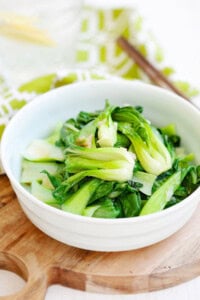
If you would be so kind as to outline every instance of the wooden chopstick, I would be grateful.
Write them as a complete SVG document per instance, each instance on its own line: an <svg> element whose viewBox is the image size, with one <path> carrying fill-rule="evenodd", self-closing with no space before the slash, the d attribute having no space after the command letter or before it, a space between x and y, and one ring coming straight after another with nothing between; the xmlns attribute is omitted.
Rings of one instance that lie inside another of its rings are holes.
<svg viewBox="0 0 200 300"><path fill-rule="evenodd" d="M151 80L153 82L157 85L161 87L167 88L171 90L186 100L191 100L185 95L171 82L157 69L133 46L128 40L121 36L117 40L117 44L126 52L129 57L131 57Z"/></svg>

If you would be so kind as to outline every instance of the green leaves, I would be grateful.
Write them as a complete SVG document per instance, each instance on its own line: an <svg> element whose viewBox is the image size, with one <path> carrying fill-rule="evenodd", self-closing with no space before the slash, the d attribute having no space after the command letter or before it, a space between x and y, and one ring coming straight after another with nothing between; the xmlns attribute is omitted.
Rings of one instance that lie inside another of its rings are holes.
<svg viewBox="0 0 200 300"><path fill-rule="evenodd" d="M80 112L76 118L66 120L63 124L58 124L52 134L45 139L39 141L33 141L32 148L28 148L28 160L23 160L22 167L22 183L32 190L33 195L43 202L71 213L98 218L126 218L155 213L178 203L195 191L200 184L200 167L193 164L194 154L185 154L185 150L181 146L181 139L177 134L173 123L161 128L154 127L142 114L143 108L140 106L112 107L107 100L103 111L89 112Z"/></svg>
<svg viewBox="0 0 200 300"><path fill-rule="evenodd" d="M97 112L92 113L81 111L78 115L76 119L76 121L79 125L80 126L82 127L94 120L97 116L98 118L99 113Z"/></svg>
<svg viewBox="0 0 200 300"><path fill-rule="evenodd" d="M142 204L140 194L135 192L136 193L127 193L123 194L120 198L120 202L122 207L123 215L125 217L131 217L138 216L140 212Z"/></svg>
<svg viewBox="0 0 200 300"><path fill-rule="evenodd" d="M127 107L119 108L119 107L114 110L112 115L114 120L118 122L119 131L128 137L132 144L135 152L143 168L149 173L153 174L158 175L167 170L171 168L172 162L171 156L162 139L159 135L155 128L151 127L148 121L140 114L138 110L132 107Z"/></svg>
<svg viewBox="0 0 200 300"><path fill-rule="evenodd" d="M117 135L117 140L114 146L117 147L121 148L119 147L127 148L127 149L129 148L131 144L130 140L126 137L127 136L123 134L118 132Z"/></svg>
<svg viewBox="0 0 200 300"><path fill-rule="evenodd" d="M112 192L114 188L115 182L106 181L102 181L99 185L90 199L89 204L90 204L96 201L97 200L98 200L107 196Z"/></svg>
<svg viewBox="0 0 200 300"><path fill-rule="evenodd" d="M65 212L66 211L76 214L82 214L89 201L92 196L92 195L98 186L99 184L99 180L95 179L92 179L85 183L74 193L62 204L62 208Z"/></svg>
<svg viewBox="0 0 200 300"><path fill-rule="evenodd" d="M60 139L62 143L63 143L65 147L69 147L70 145L74 144L77 137L79 133L79 129L75 126L77 125L74 119L68 119L63 125L60 132Z"/></svg>
<svg viewBox="0 0 200 300"><path fill-rule="evenodd" d="M181 171L178 171L168 178L166 182L157 189L147 201L143 207L140 213L141 216L146 215L157 212L163 210L169 200L170 200L174 193L181 183Z"/></svg>
<svg viewBox="0 0 200 300"><path fill-rule="evenodd" d="M83 215L97 218L117 218L120 214L120 207L114 203L111 199L107 198L107 199L102 200L93 205L89 206L83 211Z"/></svg>

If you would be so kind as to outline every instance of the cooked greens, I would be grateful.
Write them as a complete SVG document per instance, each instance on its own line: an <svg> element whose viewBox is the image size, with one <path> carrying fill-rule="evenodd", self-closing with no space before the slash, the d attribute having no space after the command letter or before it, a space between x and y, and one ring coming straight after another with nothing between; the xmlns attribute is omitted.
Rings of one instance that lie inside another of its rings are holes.
<svg viewBox="0 0 200 300"><path fill-rule="evenodd" d="M144 117L142 106L136 106L112 107L107 100L104 109L96 112L87 112L81 111L77 116L57 125L54 130L47 138L34 140L27 148L24 153L22 163L21 183L28 188L35 197L47 204L68 212L84 216L99 218L126 218L146 215L160 211L178 203L187 197L200 186L200 167L194 164L194 154L185 154L185 150L181 145L181 137L177 134L174 124L168 124L164 127L160 128L155 127L151 122Z"/></svg>
<svg viewBox="0 0 200 300"><path fill-rule="evenodd" d="M152 174L158 175L172 167L172 158L169 152L157 130L149 124L149 122L139 113L137 109L127 106L129 107L118 107L113 111L112 116L114 120L118 122L119 131L128 137L132 144L134 152L136 153L137 157L145 171Z"/></svg>

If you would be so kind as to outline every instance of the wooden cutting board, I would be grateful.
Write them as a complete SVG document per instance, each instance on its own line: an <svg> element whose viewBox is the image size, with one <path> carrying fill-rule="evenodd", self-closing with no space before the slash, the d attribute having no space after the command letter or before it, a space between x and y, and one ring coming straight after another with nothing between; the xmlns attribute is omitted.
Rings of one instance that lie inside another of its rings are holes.
<svg viewBox="0 0 200 300"><path fill-rule="evenodd" d="M155 245L138 250L113 253L107 253L82 250L69 246L63 244L54 240L47 236L35 227L26 217L22 211L6 176L0 176L0 269L6 269L15 272L24 278L27 282L23 290L14 295L7 297L0 297L0 299L25 300L39 300L44 299L47 288L54 283L58 283L73 288L85 291L103 293L135 293L153 291L173 286L186 281L200 275L200 206L190 221L177 233L171 237Z"/></svg>

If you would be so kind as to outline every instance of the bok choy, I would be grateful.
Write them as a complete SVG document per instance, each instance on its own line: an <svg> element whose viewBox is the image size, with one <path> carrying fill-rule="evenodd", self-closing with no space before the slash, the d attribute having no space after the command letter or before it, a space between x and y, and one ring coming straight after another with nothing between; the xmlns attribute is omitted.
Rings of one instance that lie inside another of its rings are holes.
<svg viewBox="0 0 200 300"><path fill-rule="evenodd" d="M21 184L29 189L36 198L45 203L67 212L87 217L102 218L126 218L142 216L158 212L182 201L200 186L200 167L194 164L194 153L187 154L181 143L181 138L176 131L175 124L167 124L163 127L158 128L144 117L142 106L134 106L114 107L106 100L104 109L93 112L82 111L75 117L58 124L50 135L43 139L33 140L23 154L21 174Z"/></svg>

